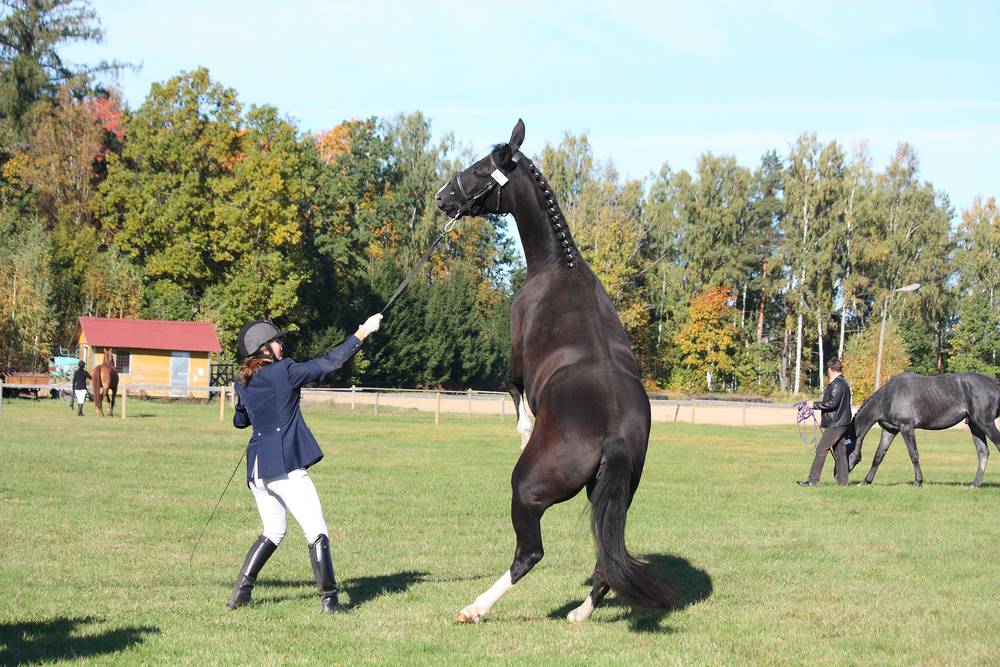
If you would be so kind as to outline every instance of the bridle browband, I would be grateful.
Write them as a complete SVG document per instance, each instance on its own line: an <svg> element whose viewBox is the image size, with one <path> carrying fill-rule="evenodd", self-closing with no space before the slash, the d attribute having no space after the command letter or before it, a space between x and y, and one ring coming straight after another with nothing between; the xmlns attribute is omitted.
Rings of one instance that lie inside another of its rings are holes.
<svg viewBox="0 0 1000 667"><path fill-rule="evenodd" d="M520 160L525 156L518 149L511 159L515 166L509 171L505 171L498 166L492 152L489 156L493 170L490 175L490 179L482 189L471 195L467 193L460 178L463 172L456 173L451 182L454 186L453 193L457 192L463 201L454 219L458 219L472 210L475 205L486 198L495 187L497 191L497 209L499 213L501 202L502 188L509 180L509 176L517 167Z"/></svg>

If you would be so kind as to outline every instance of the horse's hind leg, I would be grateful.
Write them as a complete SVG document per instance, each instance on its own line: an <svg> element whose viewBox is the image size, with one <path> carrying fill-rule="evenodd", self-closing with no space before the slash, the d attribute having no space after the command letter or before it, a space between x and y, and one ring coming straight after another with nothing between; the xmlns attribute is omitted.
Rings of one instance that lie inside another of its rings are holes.
<svg viewBox="0 0 1000 667"><path fill-rule="evenodd" d="M1000 429L998 429L994 421L987 419L986 423L984 424L983 429L987 435L1000 452Z"/></svg>
<svg viewBox="0 0 1000 667"><path fill-rule="evenodd" d="M582 604L567 614L567 620L574 622L583 622L589 619L595 609L610 590L610 588L598 563L594 569L592 590Z"/></svg>
<svg viewBox="0 0 1000 667"><path fill-rule="evenodd" d="M116 394L117 394L116 390L112 389L110 393L109 402L109 416L114 418L114 411L116 400Z"/></svg>
<svg viewBox="0 0 1000 667"><path fill-rule="evenodd" d="M922 486L923 480L922 471L919 464L919 454L916 446L915 435L911 428L901 429L901 434L906 445L914 470L915 476L913 486Z"/></svg>
<svg viewBox="0 0 1000 667"><path fill-rule="evenodd" d="M983 480L989 456L989 448L986 440L987 436L983 429L974 423L970 422L969 426L977 453L978 461L978 465L974 479L970 486L973 487L979 487Z"/></svg>
<svg viewBox="0 0 1000 667"><path fill-rule="evenodd" d="M553 503L542 499L545 490L544 486L537 487L537 481L533 484L522 478L519 472L529 467L523 456L521 460L515 468L513 479L512 520L517 539L514 557L511 567L495 584L458 613L456 621L460 623L476 623L488 614L494 604L543 558L543 550L540 521L543 513Z"/></svg>
<svg viewBox="0 0 1000 667"><path fill-rule="evenodd" d="M867 485L871 484L876 474L877 470L885 456L888 449L897 432L890 431L886 429L883 429L881 436L879 445L873 459L872 466L861 485Z"/></svg>

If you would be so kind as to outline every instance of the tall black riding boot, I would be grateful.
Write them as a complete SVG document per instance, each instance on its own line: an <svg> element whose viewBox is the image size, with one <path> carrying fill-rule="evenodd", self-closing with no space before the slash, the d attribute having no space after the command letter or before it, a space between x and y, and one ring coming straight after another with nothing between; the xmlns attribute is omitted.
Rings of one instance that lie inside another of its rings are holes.
<svg viewBox="0 0 1000 667"><path fill-rule="evenodd" d="M329 545L328 535L321 535L316 541L309 545L310 557L314 574L321 598L321 613L342 613L347 612L347 608L340 603L338 596L339 591L336 582Z"/></svg>
<svg viewBox="0 0 1000 667"><path fill-rule="evenodd" d="M258 575L264 565L278 547L262 534L249 550L242 568L235 582L227 605L231 610L248 604L251 600L251 593Z"/></svg>
<svg viewBox="0 0 1000 667"><path fill-rule="evenodd" d="M77 416L84 416L83 414L82 407L82 403L78 403L78 409Z"/></svg>

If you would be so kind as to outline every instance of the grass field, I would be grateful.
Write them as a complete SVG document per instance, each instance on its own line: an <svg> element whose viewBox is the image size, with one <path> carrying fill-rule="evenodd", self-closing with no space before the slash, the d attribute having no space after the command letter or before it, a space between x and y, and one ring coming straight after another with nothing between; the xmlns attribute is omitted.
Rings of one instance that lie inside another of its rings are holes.
<svg viewBox="0 0 1000 667"><path fill-rule="evenodd" d="M455 626L453 616L508 568L514 547L509 520L509 472L519 452L512 420L455 418L435 429L429 413L362 414L322 407L306 408L308 420L327 455L312 471L331 528L334 562L353 612L341 617L320 616L303 538L295 525L260 577L252 607L230 613L224 606L233 579L260 527L252 499L238 473L190 566L190 549L244 446L246 434L217 419L217 407L130 402L128 421L72 417L64 402L5 401L0 419L0 663L64 662L131 664L704 664L997 664L1000 660L1000 456L995 452L982 489L966 490L977 462L968 432L917 433L926 486L911 488L912 470L903 443L895 443L871 488L835 487L830 460L819 489L798 488L811 459L793 429L657 425L652 435L645 475L629 516L628 544L657 563L691 604L682 609L654 616L634 614L611 596L588 623L577 627L562 617L585 597L594 556L582 497L550 509L543 521L546 557L478 626ZM855 479L863 476L878 439L871 437Z"/></svg>

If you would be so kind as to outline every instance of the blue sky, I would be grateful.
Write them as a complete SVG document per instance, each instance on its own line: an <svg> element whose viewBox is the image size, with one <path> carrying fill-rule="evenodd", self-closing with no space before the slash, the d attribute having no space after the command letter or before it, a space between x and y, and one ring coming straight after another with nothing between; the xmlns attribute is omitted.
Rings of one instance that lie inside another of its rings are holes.
<svg viewBox="0 0 1000 667"><path fill-rule="evenodd" d="M518 116L527 124L526 152L533 153L568 132L588 134L598 160L612 160L624 177L643 177L668 162L675 169L693 169L699 153L731 154L743 165L756 166L762 153L773 148L783 154L801 131L816 131L821 141L838 140L847 148L866 141L879 169L902 140L914 144L921 161L921 177L948 193L958 213L977 195L1000 195L1000 3L951 1L725 2L524 2L517 0L470 2L318 2L93 0L107 33L104 45L66 50L71 60L113 58L143 65L139 73L125 73L119 82L131 107L140 105L151 83L203 65L223 84L236 89L245 103L272 103L306 130L324 130L346 119L421 111L430 118L436 137L449 133L478 152L507 137Z"/></svg>

